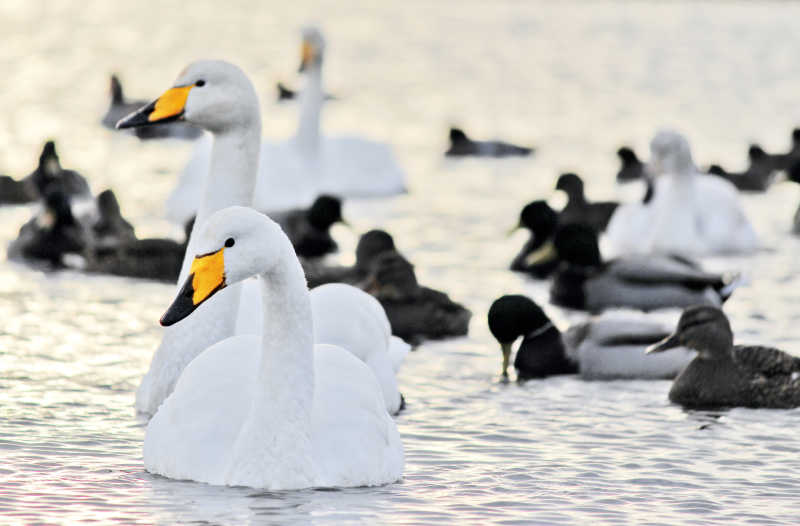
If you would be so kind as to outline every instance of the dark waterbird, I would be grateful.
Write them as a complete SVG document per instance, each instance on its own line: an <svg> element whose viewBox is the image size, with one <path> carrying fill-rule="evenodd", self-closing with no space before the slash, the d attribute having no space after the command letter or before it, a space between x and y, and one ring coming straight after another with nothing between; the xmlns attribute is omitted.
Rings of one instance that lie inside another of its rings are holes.
<svg viewBox="0 0 800 526"><path fill-rule="evenodd" d="M616 180L621 183L641 179L645 176L645 164L641 162L633 149L627 146L623 146L617 150L617 155L621 161L621 166L616 176Z"/></svg>
<svg viewBox="0 0 800 526"><path fill-rule="evenodd" d="M300 95L297 91L290 88L281 82L276 83L277 94L277 98L278 102L290 101L297 99ZM325 94L323 100L335 100L337 97L329 94Z"/></svg>
<svg viewBox="0 0 800 526"><path fill-rule="evenodd" d="M558 215L544 200L536 200L526 205L521 211L518 224L512 231L523 228L530 232L530 236L510 265L511 270L525 272L538 279L543 279L550 275L558 265L558 259L552 241L554 235L558 225Z"/></svg>
<svg viewBox="0 0 800 526"><path fill-rule="evenodd" d="M391 235L381 229L375 229L362 234L358 241L355 253L356 260L353 266L328 266L317 262L301 259L310 289L326 283L345 283L357 286L365 281L378 255L385 252L394 251L395 247L394 241Z"/></svg>
<svg viewBox="0 0 800 526"><path fill-rule="evenodd" d="M778 171L780 170L787 171L796 163L800 160L800 128L796 128L792 130L791 139L791 145L789 150L785 153L774 154L764 153L763 162L773 170ZM752 146L762 150L757 144Z"/></svg>
<svg viewBox="0 0 800 526"><path fill-rule="evenodd" d="M771 347L734 345L732 332L728 319L720 309L707 306L695 306L686 309L682 314L675 332L661 342L651 347L648 352L661 352L680 345L696 351L697 355L674 381L669 393L670 402L693 408L741 407L762 408L791 408L800 406L800 358Z"/></svg>
<svg viewBox="0 0 800 526"><path fill-rule="evenodd" d="M554 246L561 263L551 282L550 296L552 303L566 307L597 312L616 307L628 307L647 311L661 308L682 307L698 304L719 306L731 294L736 282L719 274L704 272L696 263L682 257L654 255L633 255L605 261L601 258L596 232L590 227L578 224L571 224L559 228L554 239Z"/></svg>
<svg viewBox="0 0 800 526"><path fill-rule="evenodd" d="M519 146L501 141L478 141L470 139L464 131L458 128L451 128L449 132L450 147L445 153L446 156L469 156L492 157L525 156L529 155L533 152L533 148L529 147Z"/></svg>
<svg viewBox="0 0 800 526"><path fill-rule="evenodd" d="M577 175L573 173L565 173L558 178L556 189L564 192L568 198L567 203L559 214L559 224L564 225L572 223L578 223L587 225L593 228L598 234L605 230L614 212L620 204L616 202L588 202L585 196L583 180Z"/></svg>
<svg viewBox="0 0 800 526"><path fill-rule="evenodd" d="M642 315L613 315L594 317L571 326L564 332L560 332L543 310L530 298L520 295L506 295L495 300L489 310L488 319L490 331L500 344L503 357L503 376L506 376L513 344L517 339L522 338L514 363L519 379L537 378L553 375L579 373L583 379L645 379L674 378L693 356L683 348L668 354L652 356L645 355L645 347L664 338L670 332L662 324Z"/></svg>
<svg viewBox="0 0 800 526"><path fill-rule="evenodd" d="M68 200L74 197L91 197L91 192L87 180L76 171L62 168L56 149L54 141L47 141L44 146L39 158L38 166L26 179L30 180L38 196L44 197L52 192L62 193Z"/></svg>
<svg viewBox="0 0 800 526"><path fill-rule="evenodd" d="M341 199L335 196L322 194L318 197L310 207L302 209L296 209L281 213L269 214L271 218L280 224L292 243L298 256L305 258L317 258L336 251L338 247L329 230L335 223L349 224L342 218L342 204Z"/></svg>
<svg viewBox="0 0 800 526"><path fill-rule="evenodd" d="M749 162L748 168L743 172L729 172L720 166L715 164L711 165L708 170L709 174L716 175L734 184L740 191L757 192L763 192L767 190L773 181L775 172L774 163L767 158L767 154L758 145L751 145L748 152Z"/></svg>

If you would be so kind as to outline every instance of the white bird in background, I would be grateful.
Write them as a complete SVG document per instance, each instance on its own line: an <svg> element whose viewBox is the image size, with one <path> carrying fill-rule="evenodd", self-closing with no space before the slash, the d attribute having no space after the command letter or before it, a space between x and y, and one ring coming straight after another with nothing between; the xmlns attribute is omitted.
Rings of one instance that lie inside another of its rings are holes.
<svg viewBox="0 0 800 526"><path fill-rule="evenodd" d="M693 161L688 141L679 133L664 129L651 140L651 158L649 169L655 176L652 199L645 203L631 203L620 206L612 217L606 232L606 239L609 257L625 254L642 253L666 253L694 256L720 254L749 253L759 248L759 240L741 206L736 188L730 183L718 177L699 173Z"/></svg>

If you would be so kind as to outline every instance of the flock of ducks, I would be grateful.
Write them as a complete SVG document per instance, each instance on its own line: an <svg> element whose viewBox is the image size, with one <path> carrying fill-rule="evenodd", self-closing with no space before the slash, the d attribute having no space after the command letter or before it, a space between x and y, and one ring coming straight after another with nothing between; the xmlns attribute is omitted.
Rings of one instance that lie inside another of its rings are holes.
<svg viewBox="0 0 800 526"><path fill-rule="evenodd" d="M412 264L400 253L391 234L377 228L360 236L353 267L328 266L320 257L338 249L329 227L343 222L342 198L405 192L404 176L387 145L352 137L327 137L320 132L325 42L318 30L306 29L303 35L301 68L307 81L300 98L300 118L296 136L284 143L262 142L259 100L247 74L225 61L198 61L186 67L171 87L152 103L126 101L117 77L111 80L112 103L103 123L145 138L202 136L171 200L173 218L186 226L186 241L138 238L110 189L94 197L82 175L61 168L53 142L46 143L35 172L20 180L0 178L0 198L7 203L41 202L41 206L8 249L9 257L95 272L178 282L176 297L161 319L163 338L136 393L136 410L150 416L143 447L146 470L171 478L273 490L382 485L400 479L404 464L403 446L393 416L406 407L395 376L414 342L466 334L471 313L444 293L418 284ZM792 151L772 156L753 146L750 169L738 175L714 167L704 174L695 167L686 139L674 131L661 131L651 141L651 160L645 165L629 147L620 148L620 181L643 180L647 190L637 203L590 202L579 175L560 175L555 188L568 196L567 206L557 212L541 199L523 207L517 228L528 229L530 236L510 268L550 282L550 300L557 305L598 315L561 331L532 299L519 295L501 296L488 309L488 327L502 349L502 375L507 379L516 340L522 339L512 363L520 380L575 373L586 379L674 378L669 400L688 407L800 407L800 360L773 348L736 346L722 305L739 283L738 276L707 272L691 258L708 254L749 253L760 244L738 201L736 190L762 191L780 170L800 181L800 133L795 132ZM475 141L453 127L447 156L487 156L530 155L532 149L498 141ZM685 308L675 331L646 312L667 307ZM603 312L622 307L645 311L640 313ZM284 88L279 98L291 98Z"/></svg>

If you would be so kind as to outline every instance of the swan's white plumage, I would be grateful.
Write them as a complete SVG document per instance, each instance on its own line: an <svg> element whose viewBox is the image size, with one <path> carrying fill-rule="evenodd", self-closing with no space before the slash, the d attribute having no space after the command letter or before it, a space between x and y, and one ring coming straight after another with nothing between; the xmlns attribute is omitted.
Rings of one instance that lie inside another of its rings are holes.
<svg viewBox="0 0 800 526"><path fill-rule="evenodd" d="M390 145L355 136L325 136L320 133L320 121L324 97L322 85L322 60L325 44L319 31L309 29L304 32L304 38L316 48L320 60L308 66L306 86L301 95L299 120L297 134L289 141L264 141L261 146L258 178L252 206L263 211L281 211L290 208L309 206L315 197L324 192L345 197L372 197L392 195L406 191L405 173L398 163ZM183 225L193 214L202 199L196 184L206 176L211 158L211 140L206 137L196 143L191 157L167 202L167 217Z"/></svg>
<svg viewBox="0 0 800 526"><path fill-rule="evenodd" d="M397 386L396 369L403 360L399 357L401 345L394 341L385 312L380 304L375 298L363 291L349 285L332 283L313 288L311 294L315 342L332 344L345 348L370 367L375 375L382 390L387 410L393 414L400 410L401 404L401 397Z"/></svg>
<svg viewBox="0 0 800 526"><path fill-rule="evenodd" d="M688 143L682 135L671 131L660 131L651 142L652 163L655 172L661 173L656 177L653 198L647 203L631 203L620 206L612 218L606 231L607 257L635 253L670 253L696 256L713 254L748 253L758 248L759 241L740 204L736 188L730 183L720 178L699 173L693 162Z"/></svg>
<svg viewBox="0 0 800 526"><path fill-rule="evenodd" d="M187 366L173 390L148 425L143 451L147 470L169 477L226 485L242 485L275 490L317 486L336 487L386 484L401 477L404 462L402 445L396 426L386 410L381 388L370 368L352 353L331 344L313 344L312 308L303 273L287 237L274 222L250 209L232 206L213 215L205 229L203 249L224 245L227 238L235 237L236 247L225 251L224 274L231 284L258 273L264 307L263 335L233 336L205 350Z"/></svg>

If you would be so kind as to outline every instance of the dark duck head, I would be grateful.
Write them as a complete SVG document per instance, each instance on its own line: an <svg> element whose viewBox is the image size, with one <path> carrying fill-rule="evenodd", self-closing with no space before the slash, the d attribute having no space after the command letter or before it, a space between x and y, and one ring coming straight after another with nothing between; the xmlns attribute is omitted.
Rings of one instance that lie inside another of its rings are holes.
<svg viewBox="0 0 800 526"><path fill-rule="evenodd" d="M370 274L368 278L366 287L368 292L380 300L401 301L416 298L419 294L420 288L412 264L396 251L381 252L372 262Z"/></svg>
<svg viewBox="0 0 800 526"><path fill-rule="evenodd" d="M617 174L617 182L625 182L642 178L643 172L643 164L635 153L630 147L624 146L617 150L617 155L621 163L621 167Z"/></svg>
<svg viewBox="0 0 800 526"><path fill-rule="evenodd" d="M519 379L538 378L558 374L569 374L577 372L577 366L567 359L560 332L540 307L528 297L520 295L505 295L494 301L488 312L488 323L490 331L500 345L502 354L502 375L506 378L513 344L518 338L522 338L514 363Z"/></svg>
<svg viewBox="0 0 800 526"><path fill-rule="evenodd" d="M584 190L584 185L582 180L576 173L564 173L557 179L556 189L565 192L570 203L585 201Z"/></svg>
<svg viewBox="0 0 800 526"><path fill-rule="evenodd" d="M733 334L728 320L724 313L719 308L708 306L697 306L684 309L674 333L658 343L648 348L648 353L660 352L677 347L684 347L698 351L698 359L707 360L730 360L733 347Z"/></svg>
<svg viewBox="0 0 800 526"><path fill-rule="evenodd" d="M355 265L357 269L363 272L368 272L379 255L383 253L395 250L395 246L392 236L383 230L377 229L373 229L363 234L360 238L356 248L356 260Z"/></svg>
<svg viewBox="0 0 800 526"><path fill-rule="evenodd" d="M312 227L321 231L328 231L333 224L338 223L347 224L342 215L342 203L340 198L330 195L320 195L308 210L307 218Z"/></svg>

